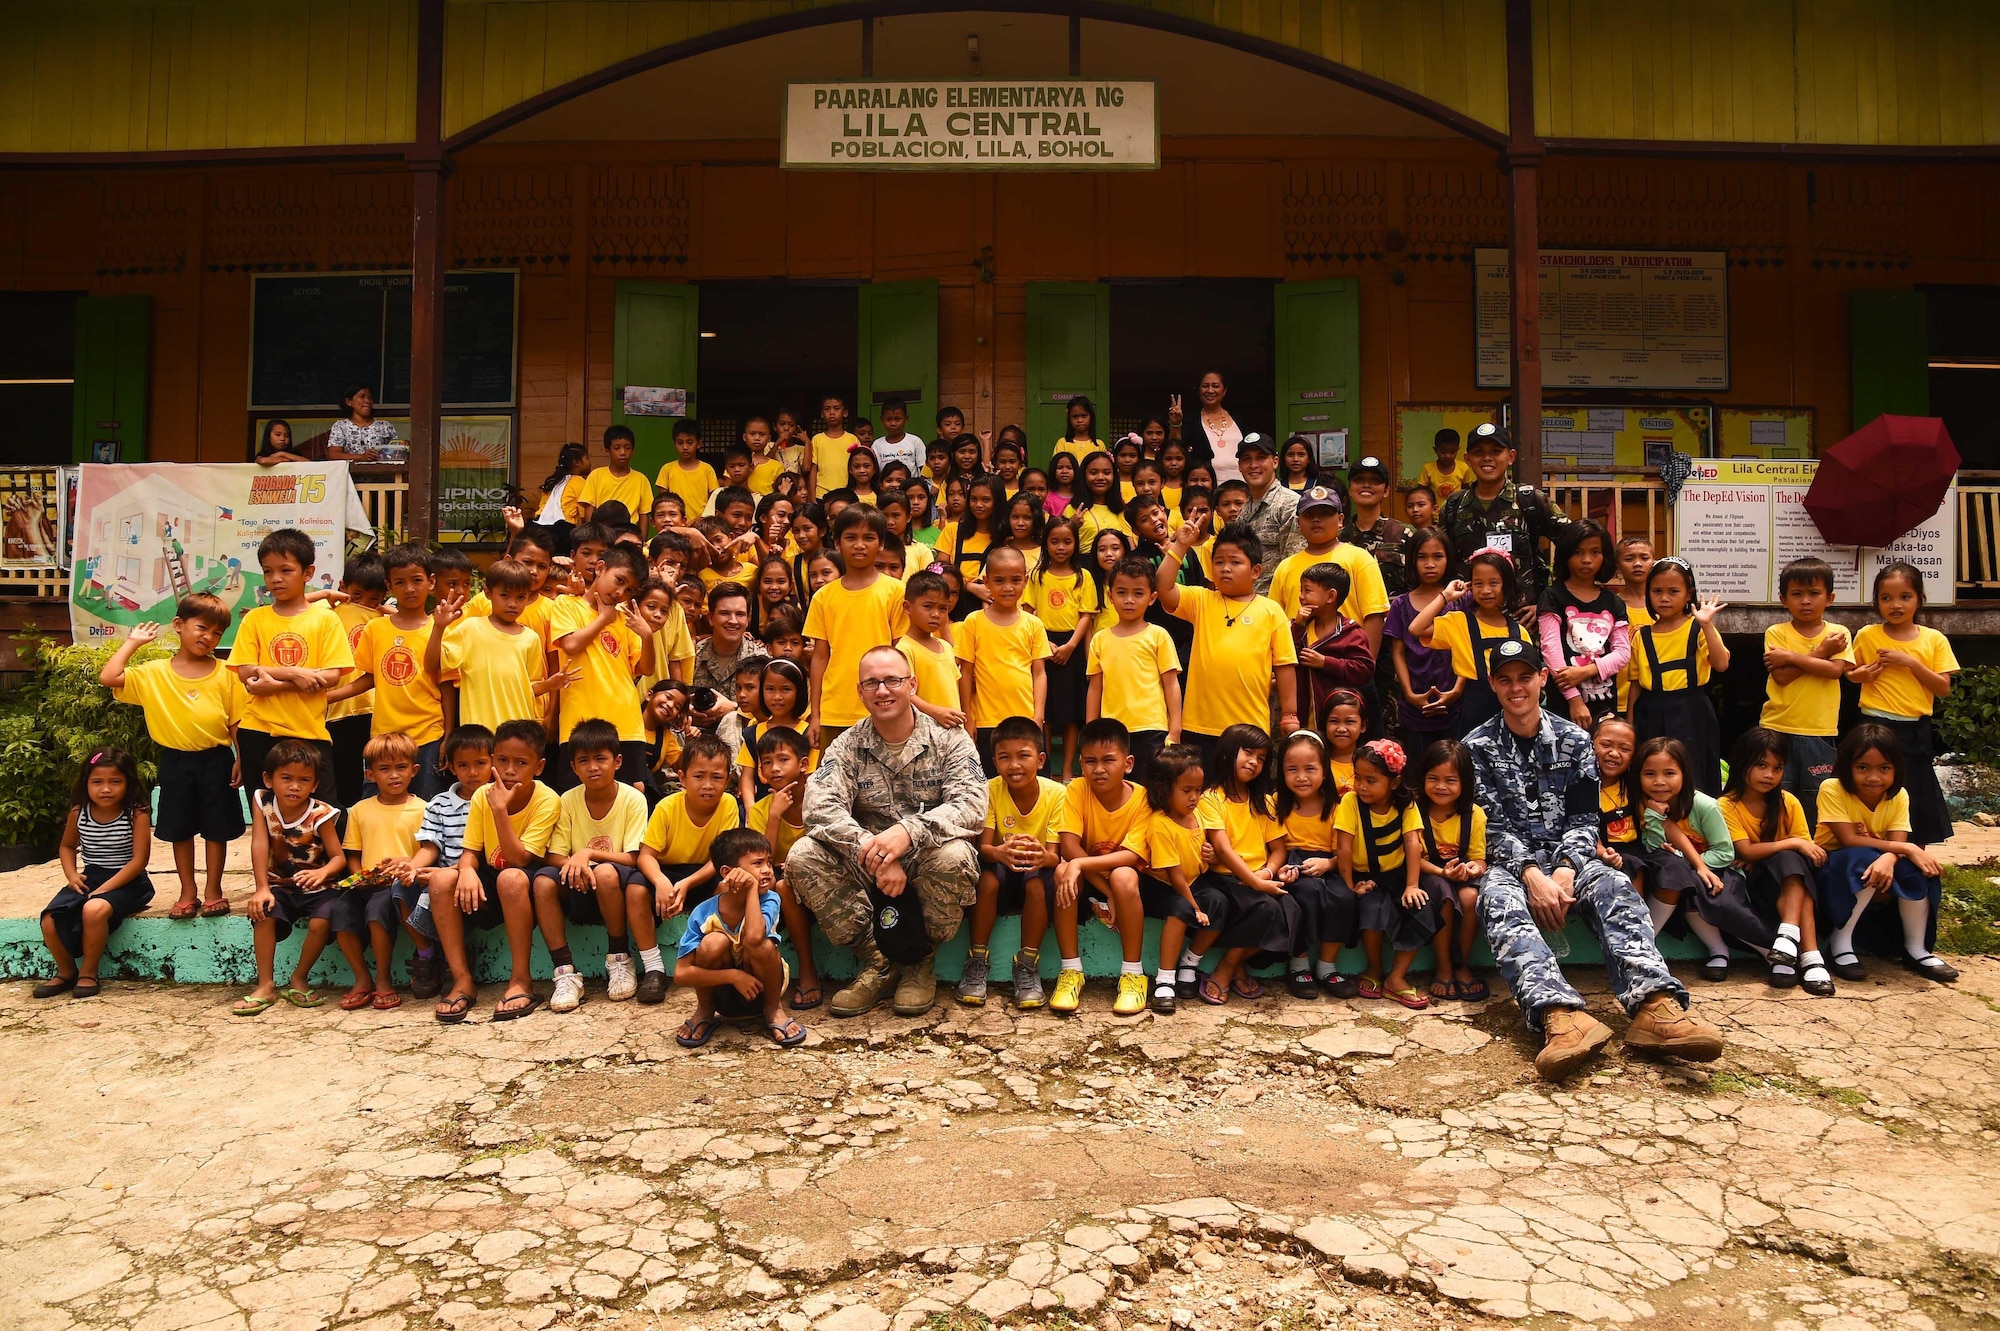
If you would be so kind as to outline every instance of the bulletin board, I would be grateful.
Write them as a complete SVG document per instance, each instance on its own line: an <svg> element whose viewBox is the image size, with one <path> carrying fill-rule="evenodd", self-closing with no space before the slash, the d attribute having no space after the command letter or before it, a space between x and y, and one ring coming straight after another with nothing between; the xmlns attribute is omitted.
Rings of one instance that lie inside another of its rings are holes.
<svg viewBox="0 0 2000 1331"><path fill-rule="evenodd" d="M1424 466L1434 460L1433 443L1437 431L1444 428L1456 429L1461 439L1461 457L1464 442L1479 425L1499 421L1501 408L1497 403L1451 404L1427 404L1399 404L1396 409L1396 428L1395 439L1398 483L1404 486L1413 485Z"/></svg>
<svg viewBox="0 0 2000 1331"><path fill-rule="evenodd" d="M1707 406L1650 404L1634 406L1544 405L1542 412L1542 461L1546 471L1577 475L1606 475L1658 469L1669 449L1697 458L1709 455L1713 409Z"/></svg>
<svg viewBox="0 0 2000 1331"><path fill-rule="evenodd" d="M1716 456L1726 458L1757 458L1795 460L1808 460L1815 457L1814 410L1808 407L1717 407L1716 412Z"/></svg>

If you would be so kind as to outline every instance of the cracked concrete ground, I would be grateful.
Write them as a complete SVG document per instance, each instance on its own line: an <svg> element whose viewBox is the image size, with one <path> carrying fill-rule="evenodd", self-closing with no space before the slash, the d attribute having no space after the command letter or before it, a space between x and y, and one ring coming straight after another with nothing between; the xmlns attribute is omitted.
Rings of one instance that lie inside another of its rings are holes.
<svg viewBox="0 0 2000 1331"><path fill-rule="evenodd" d="M789 1054L735 1029L691 1055L670 1038L692 1000L677 992L661 1010L591 999L579 1013L491 1023L438 1027L419 1003L392 1013L278 1010L252 1022L225 1014L233 991L112 981L101 1000L34 1003L19 984L0 994L7 1065L0 1164L0 1326L32 1331L111 1326L141 1331L500 1331L593 1325L827 1331L964 1331L982 1322L1117 1329L1614 1324L1817 1331L1975 1326L2000 1316L2000 1000L2000 962L1969 958L1955 990L1884 969L1826 1001L1740 979L1695 994L1732 1040L1722 1062L1699 1069L1614 1055L1565 1089L1536 1084L1511 1002L1414 1014L1386 1004L1268 1000L1119 1023L1097 984L1073 1021L941 1005L927 1018L811 1019L810 1044ZM1581 972L1594 1008L1621 1027L1598 972Z"/></svg>

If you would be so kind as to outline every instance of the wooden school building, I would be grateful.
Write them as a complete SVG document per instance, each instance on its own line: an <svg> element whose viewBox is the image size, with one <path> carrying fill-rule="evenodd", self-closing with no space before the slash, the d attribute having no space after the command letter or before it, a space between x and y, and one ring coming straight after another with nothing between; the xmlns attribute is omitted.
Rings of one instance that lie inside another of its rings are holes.
<svg viewBox="0 0 2000 1331"><path fill-rule="evenodd" d="M413 444L409 471L378 483L391 525L424 532L464 450L532 493L562 446L662 403L703 420L705 446L721 447L750 411L815 413L820 395L912 398L914 427L951 403L979 430L1019 421L1044 455L1075 392L1098 402L1101 434L1132 427L1215 368L1245 428L1314 434L1331 458L1378 454L1412 477L1438 424L1496 410L1552 431L1518 430L1529 474L1611 477L1629 517L1665 442L1696 452L1806 458L1880 412L1944 415L1966 459L1964 543L1991 539L1978 471L2000 464L2000 8L1974 0L1081 0L1028 0L963 9L907 0L17 0L0 61L0 464L109 460L246 461L267 418L326 425L347 382L367 382ZM647 460L665 456L666 419L637 414ZM1968 596L2000 572L1961 553Z"/></svg>

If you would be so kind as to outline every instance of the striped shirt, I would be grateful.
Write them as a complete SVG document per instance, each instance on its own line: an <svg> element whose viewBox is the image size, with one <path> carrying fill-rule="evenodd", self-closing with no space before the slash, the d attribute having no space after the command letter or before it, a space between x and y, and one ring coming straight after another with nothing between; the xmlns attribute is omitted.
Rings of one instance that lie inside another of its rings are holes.
<svg viewBox="0 0 2000 1331"><path fill-rule="evenodd" d="M463 851L462 841L469 816L470 800L460 795L458 786L454 784L446 791L428 800L416 840L439 847L439 864L447 867L456 865Z"/></svg>
<svg viewBox="0 0 2000 1331"><path fill-rule="evenodd" d="M131 862L134 852L134 831L132 810L126 809L110 823L97 822L86 805L77 808L77 825L81 862L84 866L108 869L121 869Z"/></svg>

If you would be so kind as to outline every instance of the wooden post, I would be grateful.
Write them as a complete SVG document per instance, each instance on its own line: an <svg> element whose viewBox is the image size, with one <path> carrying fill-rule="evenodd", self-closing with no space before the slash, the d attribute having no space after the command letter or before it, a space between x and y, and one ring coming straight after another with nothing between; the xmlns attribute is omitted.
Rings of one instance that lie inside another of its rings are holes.
<svg viewBox="0 0 2000 1331"><path fill-rule="evenodd" d="M1069 73L1072 78L1080 77L1082 65L1082 36L1081 17L1073 14L1069 19L1068 27L1069 47Z"/></svg>
<svg viewBox="0 0 2000 1331"><path fill-rule="evenodd" d="M441 145L444 0L418 0L418 74L415 145L407 160L412 171L413 236L411 302L410 428L411 443L406 510L407 537L427 541L435 536L443 383L443 314L445 278L448 261L445 210L445 182L449 164Z"/></svg>
<svg viewBox="0 0 2000 1331"><path fill-rule="evenodd" d="M1532 10L1529 0L1508 0L1506 15L1510 142L1502 163L1508 175L1510 352L1514 410L1512 436L1517 452L1517 475L1520 482L1539 487L1543 482L1541 429L1542 381L1539 305L1538 177L1543 148L1535 130Z"/></svg>

